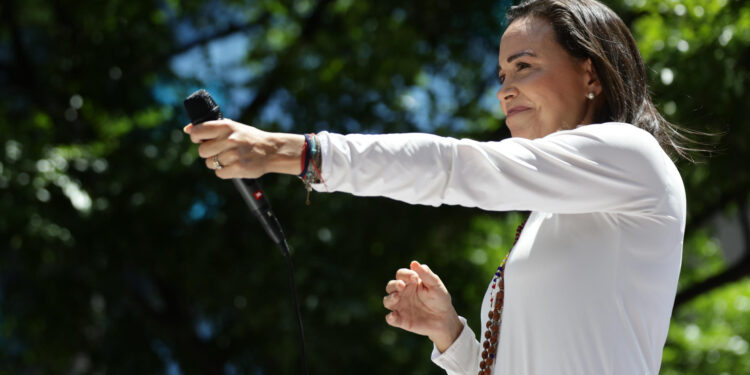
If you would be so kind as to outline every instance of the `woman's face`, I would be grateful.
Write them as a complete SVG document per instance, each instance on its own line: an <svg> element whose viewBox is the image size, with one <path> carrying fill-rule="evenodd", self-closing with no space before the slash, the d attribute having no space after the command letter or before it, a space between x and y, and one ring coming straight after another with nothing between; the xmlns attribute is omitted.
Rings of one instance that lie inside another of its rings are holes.
<svg viewBox="0 0 750 375"><path fill-rule="evenodd" d="M601 88L590 60L579 60L568 54L556 40L554 31L550 23L544 19L533 17L525 17L516 20L509 25L501 40L499 52L499 77L502 85L497 94L499 100L512 136L533 139L542 137L559 130L574 128L579 125L592 123L594 116L594 108L601 92ZM587 99L589 92L596 94L596 100Z"/></svg>

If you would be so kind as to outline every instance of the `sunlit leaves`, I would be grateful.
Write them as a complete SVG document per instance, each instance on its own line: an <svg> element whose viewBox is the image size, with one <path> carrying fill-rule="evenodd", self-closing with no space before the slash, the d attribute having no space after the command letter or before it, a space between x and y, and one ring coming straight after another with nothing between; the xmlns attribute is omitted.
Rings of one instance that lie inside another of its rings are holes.
<svg viewBox="0 0 750 375"><path fill-rule="evenodd" d="M509 1L426 1L276 0L84 1L58 6L51 2L15 0L20 39L30 62L17 67L11 27L0 30L0 64L22 74L11 76L2 69L0 116L0 361L15 372L74 373L83 362L92 372L150 373L179 368L186 372L295 373L296 344L283 259L251 217L230 184L214 178L180 129L186 122L180 100L197 87L207 87L227 112L266 130L366 132L421 131L496 140L503 135L502 115L495 97L496 48L502 29L500 18ZM396 270L416 257L440 273L462 315L475 318L489 278L508 250L521 214L493 214L453 207L414 207L383 199L317 194L310 207L304 206L305 192L296 178L267 176L262 179L292 243L313 372L359 372L440 373L429 361L429 341L384 325L383 286ZM670 119L695 129L730 127L727 157L716 157L701 165L681 164L691 213L709 209L721 195L749 178L740 161L748 159L748 46L750 42L750 7L741 1L662 1L624 0L614 4L631 26L648 65L655 101ZM663 368L665 373L741 373L746 371L746 281L708 295L676 311ZM708 228L687 234L680 288L688 287L726 268L719 243ZM190 44L236 25L239 31L205 43ZM256 112L243 110L256 99L262 102Z"/></svg>
<svg viewBox="0 0 750 375"><path fill-rule="evenodd" d="M746 280L732 284L706 295L702 296L675 312L668 338L668 344L664 352L662 373L671 375L684 374L741 374L750 372L750 361L748 340L750 340L750 321L747 317L750 313L750 280Z"/></svg>
<svg viewBox="0 0 750 375"><path fill-rule="evenodd" d="M750 43L748 22L750 3L722 0L624 2L643 14L633 22L634 33L651 73L656 101L672 121L694 128L728 133L717 147L720 151L711 158L699 155L706 163L694 165L682 164L681 171L688 193L688 208L691 213L700 213L715 205L723 190L745 186L750 179L746 169L737 162L748 157L746 140L750 133L747 121L750 115L746 103L750 102L750 93L747 88L750 81L748 54ZM663 374L732 374L748 372L747 354L743 353L750 330L743 322L748 320L748 313L740 309L732 311L734 301L747 295L747 281L701 297L676 311L664 355ZM682 270L679 284L681 290L726 270L721 244L713 236L711 227L686 233ZM719 137L703 137L701 141L709 143L718 141ZM748 252L747 243L738 245Z"/></svg>

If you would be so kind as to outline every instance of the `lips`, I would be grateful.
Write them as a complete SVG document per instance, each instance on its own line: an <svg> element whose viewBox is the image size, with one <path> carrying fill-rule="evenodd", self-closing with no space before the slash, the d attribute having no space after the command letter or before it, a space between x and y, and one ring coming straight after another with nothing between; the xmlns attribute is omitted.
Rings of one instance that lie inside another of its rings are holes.
<svg viewBox="0 0 750 375"><path fill-rule="evenodd" d="M506 115L506 118L518 113L520 113L531 109L530 107L520 106L516 106L509 109Z"/></svg>

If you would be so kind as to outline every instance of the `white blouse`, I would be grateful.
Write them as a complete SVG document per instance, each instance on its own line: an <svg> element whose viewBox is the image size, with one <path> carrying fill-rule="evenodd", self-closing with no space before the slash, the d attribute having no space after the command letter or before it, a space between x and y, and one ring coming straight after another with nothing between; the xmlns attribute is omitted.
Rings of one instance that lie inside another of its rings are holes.
<svg viewBox="0 0 750 375"><path fill-rule="evenodd" d="M685 191L677 168L650 134L629 124L609 123L581 126L572 130L560 131L536 140L512 138L496 142L481 142L422 134L362 135L320 134L323 184L313 186L319 191L340 191L362 196L384 196L414 204L432 205L453 204L495 211L533 211L509 259L505 275L505 296L496 363L492 374L571 374L658 374L680 271L686 209ZM478 374L481 346L462 317L465 327L458 338L443 354L433 349L432 360L449 374ZM484 330L490 305L489 286L481 306L481 326Z"/></svg>

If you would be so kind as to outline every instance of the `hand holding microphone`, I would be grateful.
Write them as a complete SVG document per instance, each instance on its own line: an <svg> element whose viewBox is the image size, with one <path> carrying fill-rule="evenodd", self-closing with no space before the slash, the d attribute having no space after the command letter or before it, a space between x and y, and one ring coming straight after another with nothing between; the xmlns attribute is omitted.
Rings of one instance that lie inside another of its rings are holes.
<svg viewBox="0 0 750 375"><path fill-rule="evenodd" d="M185 133L189 134L192 142L200 145L198 149L199 155L205 159L206 166L210 169L215 170L217 176L224 179L235 178L257 178L267 173L279 173L296 175L301 172L301 159L305 139L303 135L280 133L271 133L228 119L220 119L200 123L200 127L190 123L183 129Z"/></svg>
<svg viewBox="0 0 750 375"><path fill-rule="evenodd" d="M281 227L258 183L254 179L268 172L290 173L299 173L302 164L296 164L301 158L305 137L288 134L269 133L223 118L220 108L206 90L197 90L183 102L192 123L183 129L189 134L193 142L200 144L199 154L206 159L206 165L222 178L232 178L233 182L248 206L261 223L267 233L281 248L284 253L289 254ZM300 137L301 141L296 152L293 147Z"/></svg>

